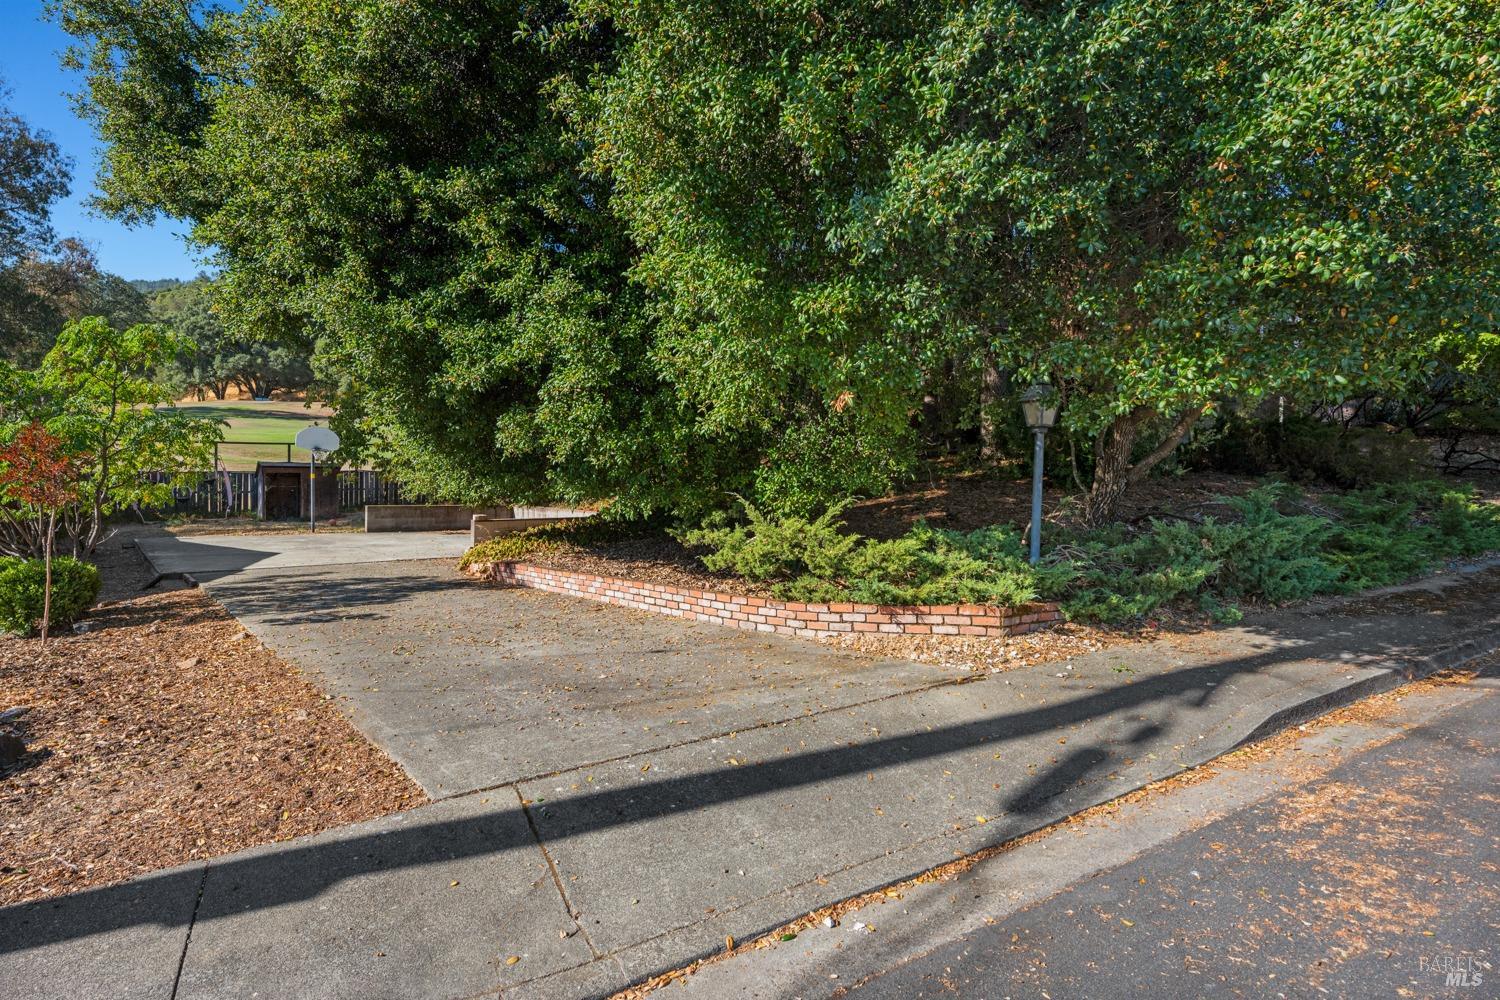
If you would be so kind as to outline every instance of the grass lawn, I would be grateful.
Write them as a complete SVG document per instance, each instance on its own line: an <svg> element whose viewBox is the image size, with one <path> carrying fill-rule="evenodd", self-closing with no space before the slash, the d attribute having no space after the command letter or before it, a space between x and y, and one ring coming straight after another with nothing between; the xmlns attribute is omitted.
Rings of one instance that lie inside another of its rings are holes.
<svg viewBox="0 0 1500 1000"><path fill-rule="evenodd" d="M333 411L321 403L304 404L296 401L270 401L226 400L199 402L179 405L179 411L195 417L209 417L227 421L223 442L219 447L219 458L230 470L251 470L258 461L287 460L286 446L293 441L297 432L316 421L325 424ZM306 451L292 448L291 460L306 461L309 457Z"/></svg>

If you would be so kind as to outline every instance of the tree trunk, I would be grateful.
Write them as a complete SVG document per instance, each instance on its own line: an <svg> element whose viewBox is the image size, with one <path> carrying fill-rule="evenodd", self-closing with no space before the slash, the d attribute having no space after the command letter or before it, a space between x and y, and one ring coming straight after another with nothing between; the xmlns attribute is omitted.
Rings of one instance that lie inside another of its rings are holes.
<svg viewBox="0 0 1500 1000"><path fill-rule="evenodd" d="M1152 417L1153 411L1146 407L1138 407L1116 419L1097 438L1094 477L1085 507L1085 522L1090 527L1101 527L1114 519L1120 501L1132 485L1145 478L1150 470L1171 454L1204 412L1205 405L1194 405L1180 412L1162 441L1140 460L1132 464L1130 458L1142 428Z"/></svg>
<svg viewBox="0 0 1500 1000"><path fill-rule="evenodd" d="M979 399L979 428L981 444L980 457L982 461L991 462L998 456L999 448L997 423L993 409L1008 390L1008 373L1000 371L992 353L986 352L983 367Z"/></svg>
<svg viewBox="0 0 1500 1000"><path fill-rule="evenodd" d="M44 545L44 604L41 625L41 647L45 649L49 631L50 615L50 602L52 586L52 552L55 529L56 514L54 510L49 516Z"/></svg>
<svg viewBox="0 0 1500 1000"><path fill-rule="evenodd" d="M1130 483L1130 459L1144 414L1142 407L1116 418L1097 438L1095 449L1095 464L1092 484L1085 504L1085 523L1090 527L1100 527L1114 519L1116 510Z"/></svg>

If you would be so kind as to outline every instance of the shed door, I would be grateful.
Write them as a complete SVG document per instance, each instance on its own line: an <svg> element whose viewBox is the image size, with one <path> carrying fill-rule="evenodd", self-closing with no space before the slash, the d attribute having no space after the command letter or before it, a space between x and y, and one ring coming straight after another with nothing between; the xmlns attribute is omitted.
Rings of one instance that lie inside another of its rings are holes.
<svg viewBox="0 0 1500 1000"><path fill-rule="evenodd" d="M270 520L295 519L301 517L301 487L302 477L297 471L269 472L265 474L265 517Z"/></svg>

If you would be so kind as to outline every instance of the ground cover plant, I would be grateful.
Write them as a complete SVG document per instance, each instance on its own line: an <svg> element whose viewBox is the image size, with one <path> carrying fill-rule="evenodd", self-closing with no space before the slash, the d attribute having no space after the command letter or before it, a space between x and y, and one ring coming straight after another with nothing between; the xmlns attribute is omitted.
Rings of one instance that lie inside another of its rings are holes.
<svg viewBox="0 0 1500 1000"><path fill-rule="evenodd" d="M1317 507L1288 484L1273 482L1217 504L1223 514L1151 519L1137 531L1119 523L1102 529L1065 530L1050 542L1047 557L1035 568L1027 563L1021 534L1006 525L961 532L918 524L898 539L872 539L843 530L840 506L816 518L768 515L746 504L742 522L712 524L680 532L680 540L700 554L705 567L773 585L773 593L786 600L914 604L989 603L1012 605L1035 599L1058 600L1071 620L1119 622L1144 616L1168 604L1191 601L1220 620L1238 620L1242 603L1275 604L1395 583L1426 572L1443 560L1500 549L1500 508L1478 501L1471 489L1433 482L1388 485L1342 494ZM514 559L535 542L521 535L508 543Z"/></svg>
<svg viewBox="0 0 1500 1000"><path fill-rule="evenodd" d="M645 534L648 529L639 524L615 521L605 517L592 517L565 520L490 539L470 548L460 561L460 570L487 563L503 562L602 545Z"/></svg>

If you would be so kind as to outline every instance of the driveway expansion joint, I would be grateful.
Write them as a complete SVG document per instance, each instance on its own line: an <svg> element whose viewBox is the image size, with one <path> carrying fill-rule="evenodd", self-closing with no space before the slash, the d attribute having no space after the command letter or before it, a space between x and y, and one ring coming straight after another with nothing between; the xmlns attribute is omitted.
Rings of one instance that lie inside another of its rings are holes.
<svg viewBox="0 0 1500 1000"><path fill-rule="evenodd" d="M170 994L170 1000L176 1000L180 987L181 979L191 941L192 934L203 899L204 890L211 862L203 864L199 878L197 891L191 913L187 923L181 951L179 956Z"/></svg>
<svg viewBox="0 0 1500 1000"><path fill-rule="evenodd" d="M524 816L537 847L545 860L554 885L569 919L588 947L594 960L604 957L603 953L595 946L581 919L581 911L577 909L569 898L557 867L542 839L529 805L517 784L513 787L519 808Z"/></svg>

